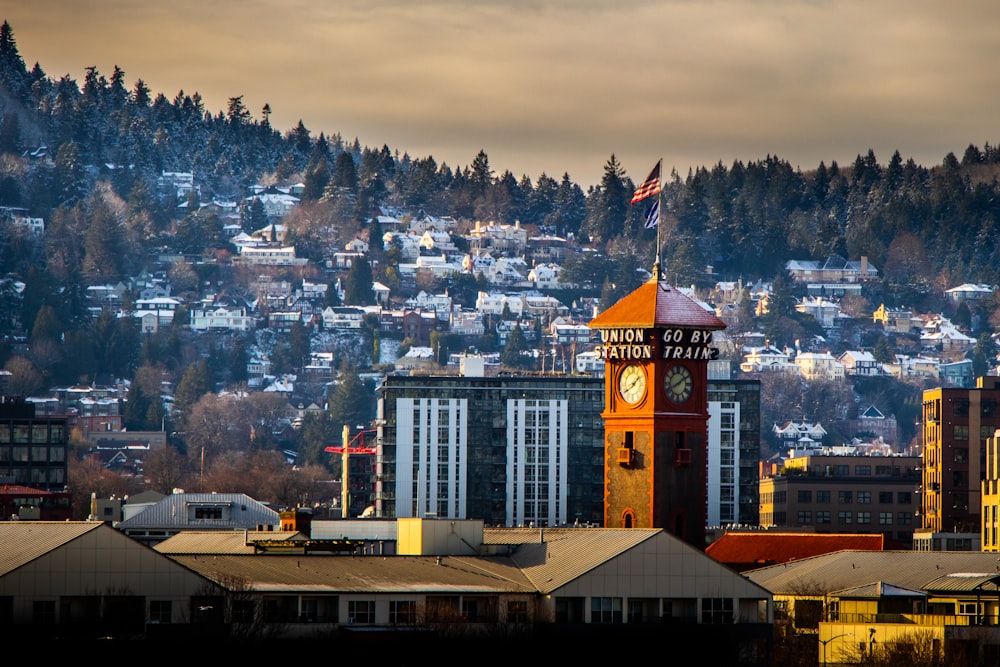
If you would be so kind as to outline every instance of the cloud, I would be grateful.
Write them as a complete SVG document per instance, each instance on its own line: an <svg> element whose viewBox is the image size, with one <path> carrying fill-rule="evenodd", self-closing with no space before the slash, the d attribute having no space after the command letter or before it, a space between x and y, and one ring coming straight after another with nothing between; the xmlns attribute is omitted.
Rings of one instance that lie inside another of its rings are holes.
<svg viewBox="0 0 1000 667"><path fill-rule="evenodd" d="M641 2L550 1L520 2L278 2L269 0L151 3L106 0L17 2L0 0L0 10L12 25L20 52L30 66L37 60L51 77L67 73L80 80L87 65L105 73L120 65L130 84L140 77L157 93L200 92L209 111L224 110L229 97L241 96L254 115L268 102L273 126L288 130L300 120L314 133L334 134L455 166L468 165L482 148L496 171L531 176L568 174L584 186L598 182L612 152L635 179L662 156L666 172L775 155L807 170L831 160L844 164L871 148L885 162L895 149L925 165L937 164L949 150L960 154L969 143L994 143L1000 72L989 61L1000 49L1000 3L983 0L947 4L925 0L876 2L740 0Z"/></svg>

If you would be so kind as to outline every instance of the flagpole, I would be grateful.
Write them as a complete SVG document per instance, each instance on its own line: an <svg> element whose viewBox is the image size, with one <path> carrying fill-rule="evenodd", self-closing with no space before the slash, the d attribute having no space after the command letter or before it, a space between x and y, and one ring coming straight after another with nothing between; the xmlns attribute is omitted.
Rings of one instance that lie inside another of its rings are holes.
<svg viewBox="0 0 1000 667"><path fill-rule="evenodd" d="M646 215L645 228L656 226L656 246L654 254L653 273L653 279L658 282L660 274L659 266L660 262L660 224L662 196L662 159L661 157L647 177L635 191L631 200L632 205L640 202L655 194L657 198L652 208Z"/></svg>
<svg viewBox="0 0 1000 667"><path fill-rule="evenodd" d="M660 261L661 257L660 236L660 230L662 226L663 211L662 200L662 158L660 158L659 165L659 170L660 186L658 187L657 200L658 218L656 226L656 240L653 270L654 281L659 282L660 278Z"/></svg>

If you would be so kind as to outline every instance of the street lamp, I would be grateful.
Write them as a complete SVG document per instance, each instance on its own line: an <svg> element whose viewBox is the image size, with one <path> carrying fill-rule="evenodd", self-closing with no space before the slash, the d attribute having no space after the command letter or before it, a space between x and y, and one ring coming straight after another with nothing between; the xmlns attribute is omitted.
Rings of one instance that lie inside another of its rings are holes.
<svg viewBox="0 0 1000 667"><path fill-rule="evenodd" d="M822 664L825 665L827 664L827 644L836 639L849 636L854 636L854 633L842 633L826 639L821 639L817 640L822 644L823 651L823 655Z"/></svg>

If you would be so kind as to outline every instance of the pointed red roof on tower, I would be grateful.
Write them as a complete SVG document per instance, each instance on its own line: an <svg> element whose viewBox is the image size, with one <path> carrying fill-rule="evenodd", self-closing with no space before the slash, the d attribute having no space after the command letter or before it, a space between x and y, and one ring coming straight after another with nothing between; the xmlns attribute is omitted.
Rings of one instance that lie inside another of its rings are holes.
<svg viewBox="0 0 1000 667"><path fill-rule="evenodd" d="M658 280L658 272L654 267L653 277L638 288L598 315L588 323L588 327L600 329L624 327L639 327L650 328L658 326L673 326L715 330L727 328L725 323L693 299L674 287Z"/></svg>

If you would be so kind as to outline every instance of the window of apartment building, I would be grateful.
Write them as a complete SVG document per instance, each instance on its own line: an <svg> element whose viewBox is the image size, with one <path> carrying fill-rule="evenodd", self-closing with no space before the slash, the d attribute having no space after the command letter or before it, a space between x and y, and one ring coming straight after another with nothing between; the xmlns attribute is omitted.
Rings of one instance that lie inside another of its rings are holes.
<svg viewBox="0 0 1000 667"><path fill-rule="evenodd" d="M812 503L812 492L809 490L797 490L797 501L800 503Z"/></svg>
<svg viewBox="0 0 1000 667"><path fill-rule="evenodd" d="M981 416L989 418L997 416L997 402L993 399L983 399L981 402Z"/></svg>
<svg viewBox="0 0 1000 667"><path fill-rule="evenodd" d="M980 426L980 440L984 442L989 438L993 437L997 426L989 425L984 426Z"/></svg>
<svg viewBox="0 0 1000 667"><path fill-rule="evenodd" d="M897 512L897 524L907 526L912 524L912 513L903 511L905 512Z"/></svg>
<svg viewBox="0 0 1000 667"><path fill-rule="evenodd" d="M890 491L880 491L878 494L878 500L879 504L893 504L893 493Z"/></svg>
<svg viewBox="0 0 1000 667"><path fill-rule="evenodd" d="M969 406L970 404L968 399L957 398L952 400L952 412L955 417L967 417L969 414Z"/></svg>
<svg viewBox="0 0 1000 667"><path fill-rule="evenodd" d="M172 603L168 600L150 600L149 621L154 624L169 624L172 620Z"/></svg>
<svg viewBox="0 0 1000 667"><path fill-rule="evenodd" d="M619 624L623 622L623 615L622 598L618 597L591 597L591 623L614 624ZM509 613L509 602L508 605L508 622L510 622Z"/></svg>
<svg viewBox="0 0 1000 667"><path fill-rule="evenodd" d="M816 511L816 524L829 524L831 521L831 513L828 511Z"/></svg>
<svg viewBox="0 0 1000 667"><path fill-rule="evenodd" d="M774 494L774 505L780 505L787 503L787 491L776 491Z"/></svg>
<svg viewBox="0 0 1000 667"><path fill-rule="evenodd" d="M857 523L861 525L866 525L871 523L871 517L870 512L862 511L857 512Z"/></svg>
<svg viewBox="0 0 1000 667"><path fill-rule="evenodd" d="M850 472L850 466L846 464L839 464L832 466L834 476L849 476Z"/></svg>
<svg viewBox="0 0 1000 667"><path fill-rule="evenodd" d="M848 504L852 503L852 491L846 490L839 490L838 493L838 504Z"/></svg>
<svg viewBox="0 0 1000 667"><path fill-rule="evenodd" d="M901 492L897 492L897 504L908 505L912 502L912 493L908 491L903 491Z"/></svg>
<svg viewBox="0 0 1000 667"><path fill-rule="evenodd" d="M968 425L959 424L955 424L953 427L953 439L960 441L967 441L969 436L969 429Z"/></svg>
<svg viewBox="0 0 1000 667"><path fill-rule="evenodd" d="M871 476L871 466L866 464L861 465L857 465L855 468L855 474L858 476Z"/></svg>
<svg viewBox="0 0 1000 667"><path fill-rule="evenodd" d="M871 504L871 491L857 491L857 504Z"/></svg>
<svg viewBox="0 0 1000 667"><path fill-rule="evenodd" d="M892 467L887 465L875 465L875 476L887 477L891 476L892 472Z"/></svg>
<svg viewBox="0 0 1000 667"><path fill-rule="evenodd" d="M853 516L851 511L839 511L838 514L838 522L842 525L848 525L852 523Z"/></svg>
<svg viewBox="0 0 1000 667"><path fill-rule="evenodd" d="M787 520L787 516L786 512L782 511L775 511L774 514L774 524L780 526L786 524Z"/></svg>
<svg viewBox="0 0 1000 667"><path fill-rule="evenodd" d="M395 625L412 625L416 623L416 602L412 600L390 600L389 605L389 623Z"/></svg>
<svg viewBox="0 0 1000 667"><path fill-rule="evenodd" d="M356 624L371 624L375 622L375 600L350 600L348 603L348 611L349 623Z"/></svg>
<svg viewBox="0 0 1000 667"><path fill-rule="evenodd" d="M952 450L953 454L953 462L960 464L967 464L969 461L969 452L968 448L955 448Z"/></svg>
<svg viewBox="0 0 1000 667"><path fill-rule="evenodd" d="M819 503L826 504L830 503L831 497L831 492L828 490L817 490L816 495L816 502Z"/></svg>
<svg viewBox="0 0 1000 667"><path fill-rule="evenodd" d="M733 624L735 621L733 602L732 598L704 598L701 600L702 608L702 624Z"/></svg>
<svg viewBox="0 0 1000 667"><path fill-rule="evenodd" d="M811 524L812 522L812 511L798 511L798 522L800 525Z"/></svg>
<svg viewBox="0 0 1000 667"><path fill-rule="evenodd" d="M880 512L879 517L879 521L880 525L893 525L893 512Z"/></svg>

